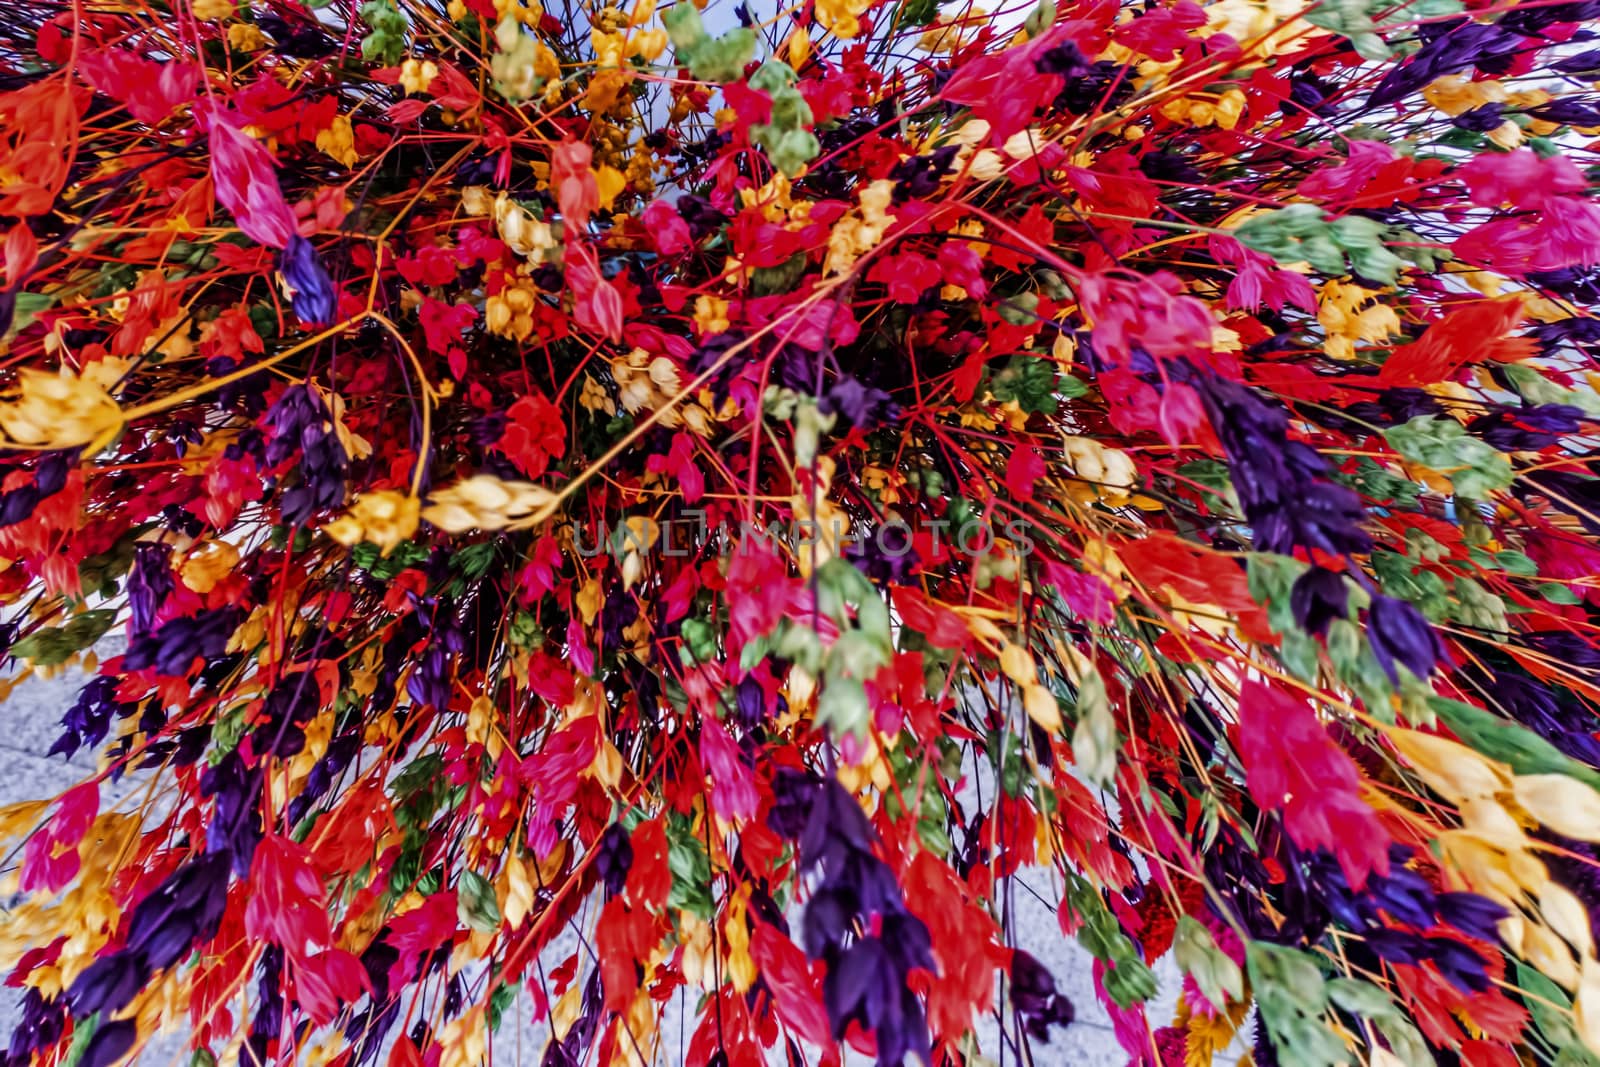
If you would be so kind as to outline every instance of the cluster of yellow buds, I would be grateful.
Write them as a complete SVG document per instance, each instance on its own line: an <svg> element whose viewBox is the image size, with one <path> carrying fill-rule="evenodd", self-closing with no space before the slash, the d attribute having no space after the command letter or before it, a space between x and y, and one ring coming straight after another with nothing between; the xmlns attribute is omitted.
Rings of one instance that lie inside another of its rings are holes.
<svg viewBox="0 0 1600 1067"><path fill-rule="evenodd" d="M999 658L1001 670L1023 692L1023 707L1029 718L1048 733L1055 734L1063 728L1063 719L1057 702L1051 691L1040 683L1038 670L1032 654L1022 645L1006 642L1002 646Z"/></svg>
<svg viewBox="0 0 1600 1067"><path fill-rule="evenodd" d="M971 7L954 16L940 14L932 21L920 36L917 43L920 49L933 53L955 53L973 42L981 28L988 24L989 12L983 8Z"/></svg>
<svg viewBox="0 0 1600 1067"><path fill-rule="evenodd" d="M711 924L687 911L681 912L678 940L682 946L682 968L685 981L698 988L714 992L724 981L740 992L751 988L758 975L747 948L749 925L745 917L745 902L748 896L748 887L740 887L731 897L722 921L722 936L718 937Z"/></svg>
<svg viewBox="0 0 1600 1067"><path fill-rule="evenodd" d="M600 70L617 69L629 59L636 56L648 62L653 62L662 54L669 40L663 28L641 29L654 15L655 0L640 0L627 16L618 7L607 5L595 14L591 22L590 41Z"/></svg>
<svg viewBox="0 0 1600 1067"><path fill-rule="evenodd" d="M630 589L643 577L646 567L646 554L653 548L660 536L661 525L650 516L637 515L628 517L619 531L623 553L620 569L624 590Z"/></svg>
<svg viewBox="0 0 1600 1067"><path fill-rule="evenodd" d="M629 132L625 127L611 122L599 121L591 124L588 141L593 151L593 161L597 167L603 164L611 165L624 164L628 151Z"/></svg>
<svg viewBox="0 0 1600 1067"><path fill-rule="evenodd" d="M1435 80L1423 90L1422 95L1429 104L1452 117L1492 104L1505 104L1508 109L1523 110L1550 102L1551 94L1543 89L1510 91L1498 80L1475 81L1459 75L1446 75ZM1526 135L1547 136L1559 129L1559 124L1530 116L1526 120L1526 128L1509 118L1487 134L1488 139L1500 147L1509 150L1519 146ZM1592 136L1600 130L1593 127L1574 127L1581 133Z"/></svg>
<svg viewBox="0 0 1600 1067"><path fill-rule="evenodd" d="M695 301L693 319L697 332L702 336L725 332L732 327L729 317L729 303L726 299L710 294L700 294Z"/></svg>
<svg viewBox="0 0 1600 1067"><path fill-rule="evenodd" d="M677 366L664 355L652 356L642 348L635 348L625 355L614 358L611 363L612 375L620 390L623 408L632 415L643 410L654 410L662 406L682 389Z"/></svg>
<svg viewBox="0 0 1600 1067"><path fill-rule="evenodd" d="M439 1031L438 1042L443 1051L439 1061L440 1067L475 1067L487 1061L488 1029L484 1005L477 1005L443 1026Z"/></svg>
<svg viewBox="0 0 1600 1067"><path fill-rule="evenodd" d="M412 95L425 93L439 73L438 65L431 60L422 60L412 57L406 59L401 65L398 77L400 85L408 95Z"/></svg>
<svg viewBox="0 0 1600 1067"><path fill-rule="evenodd" d="M616 403L602 384L586 372L582 379L580 390L579 403L586 410L592 412L602 412L614 416L617 410Z"/></svg>
<svg viewBox="0 0 1600 1067"><path fill-rule="evenodd" d="M809 578L813 571L832 559L839 558L850 541L852 525L850 517L832 498L832 481L836 468L834 461L829 456L816 456L810 468L815 480L811 487L804 486L789 499L798 529L807 531L808 537L795 554L797 567L803 577ZM795 467L806 466L802 449L796 447Z"/></svg>
<svg viewBox="0 0 1600 1067"><path fill-rule="evenodd" d="M516 341L525 341L533 334L535 323L532 314L538 299L538 290L531 280L521 275L498 294L487 298L485 310L485 324L491 333Z"/></svg>
<svg viewBox="0 0 1600 1067"><path fill-rule="evenodd" d="M960 146L947 179L953 181L965 178L981 181L993 181L1003 176L1013 163L1034 158L1048 141L1042 131L1032 127L1011 135L998 149L983 147L989 141L992 129L988 121L973 118L952 132L950 140Z"/></svg>
<svg viewBox="0 0 1600 1067"><path fill-rule="evenodd" d="M502 193L497 199L494 212L498 231L503 241L517 254L525 256L541 255L557 247L557 241L550 224L543 221Z"/></svg>
<svg viewBox="0 0 1600 1067"><path fill-rule="evenodd" d="M227 28L227 41L232 50L240 52L254 52L270 47L275 42L253 23L240 21L230 24Z"/></svg>
<svg viewBox="0 0 1600 1067"><path fill-rule="evenodd" d="M478 474L432 494L428 506L420 512L422 518L447 533L460 533L476 529L493 531L503 529L527 520L556 501L556 494L531 483L516 481L504 481L491 475Z"/></svg>
<svg viewBox="0 0 1600 1067"><path fill-rule="evenodd" d="M1133 487L1138 479L1137 470L1130 456L1121 450L1105 447L1093 438L1068 435L1063 438L1066 455L1074 471L1082 481L1071 483L1068 488L1069 496L1080 503L1104 502L1114 507L1130 503Z"/></svg>
<svg viewBox="0 0 1600 1067"><path fill-rule="evenodd" d="M11 969L29 950L56 941L61 947L50 963L36 967L28 977L28 985L47 996L58 995L94 962L96 956L116 929L119 910L110 888L121 858L137 838L142 822L137 815L109 812L96 816L77 851L81 861L80 874L64 894L35 893L9 908L5 924L0 929L0 966ZM31 802L0 808L0 831L8 840L37 826L47 806L44 802ZM14 868L0 885L8 897L17 893L18 873Z"/></svg>
<svg viewBox="0 0 1600 1067"><path fill-rule="evenodd" d="M479 217L493 215L500 239L517 254L526 257L538 255L542 259L544 254L560 246L554 229L504 192L493 194L484 186L472 186L463 190L462 207L471 216Z"/></svg>
<svg viewBox="0 0 1600 1067"><path fill-rule="evenodd" d="M1304 47L1309 37L1325 33L1301 17L1307 6L1299 0L1220 0L1204 8L1208 19L1206 34L1226 33L1252 56L1263 58Z"/></svg>
<svg viewBox="0 0 1600 1067"><path fill-rule="evenodd" d="M696 433L709 433L713 422L726 421L738 413L737 403L729 396L719 408L710 388L701 389L694 398L668 408L669 401L683 390L680 375L675 364L665 356L652 356L642 348L636 348L625 355L614 358L610 363L612 375L620 390L623 409L633 415L641 411L664 411L659 421L661 425L671 428L687 426Z"/></svg>
<svg viewBox="0 0 1600 1067"><path fill-rule="evenodd" d="M806 199L794 200L792 196L792 182L783 174L777 171L768 182L757 188L745 188L738 191L745 207L757 207L768 222L781 224L790 231L796 231L809 224L813 201Z"/></svg>
<svg viewBox="0 0 1600 1067"><path fill-rule="evenodd" d="M828 250L824 271L826 275L842 273L850 269L859 257L879 243L896 217L887 210L891 207L894 183L888 179L878 179L869 184L860 194L858 208L840 218L830 232Z"/></svg>
<svg viewBox="0 0 1600 1067"><path fill-rule="evenodd" d="M1197 94L1177 97L1163 104L1159 112L1169 120L1197 127L1214 126L1227 130L1234 129L1242 116L1247 102L1243 92L1236 88L1229 88L1218 94Z"/></svg>
<svg viewBox="0 0 1600 1067"><path fill-rule="evenodd" d="M362 494L352 504L346 513L323 528L336 542L349 547L365 541L376 544L385 556L415 532L420 515L420 501L414 497L391 489Z"/></svg>
<svg viewBox="0 0 1600 1067"><path fill-rule="evenodd" d="M202 595L209 593L239 565L240 553L231 543L218 539L200 541L189 548L179 568L179 575L185 586Z"/></svg>
<svg viewBox="0 0 1600 1067"><path fill-rule="evenodd" d="M627 188L639 193L647 194L655 190L654 174L656 165L655 158L651 152L642 147L630 155L623 173Z"/></svg>
<svg viewBox="0 0 1600 1067"><path fill-rule="evenodd" d="M558 101L562 91L560 64L552 50L536 37L523 32L521 23L516 18L506 17L498 23L495 33L497 49L491 60L491 73L498 89L509 101L519 102L541 94L546 105Z"/></svg>
<svg viewBox="0 0 1600 1067"><path fill-rule="evenodd" d="M857 36L861 30L859 19L872 5L872 0L818 0L814 7L815 17L822 27L842 40L848 40Z"/></svg>
<svg viewBox="0 0 1600 1067"><path fill-rule="evenodd" d="M317 148L346 167L354 166L358 158L354 143L353 125L348 115L336 115L328 127L316 134L315 143Z"/></svg>
<svg viewBox="0 0 1600 1067"><path fill-rule="evenodd" d="M892 505L904 499L904 490L908 483L906 477L899 470L875 466L866 466L861 469L860 478L862 488L883 505Z"/></svg>
<svg viewBox="0 0 1600 1067"><path fill-rule="evenodd" d="M192 14L197 20L208 21L231 17L238 13L238 8L235 0L193 0L191 7Z"/></svg>
<svg viewBox="0 0 1600 1067"><path fill-rule="evenodd" d="M0 427L10 444L54 448L70 448L93 443L103 447L123 424L122 411L107 389L118 380L129 362L117 356L89 364L80 375L64 364L56 375L32 368L20 368L14 392L0 400Z"/></svg>
<svg viewBox="0 0 1600 1067"><path fill-rule="evenodd" d="M1348 361L1356 358L1356 343L1382 342L1401 332L1401 324L1395 311L1389 304L1376 301L1377 291L1330 279L1322 288L1319 301L1318 320L1325 332L1324 351L1331 358Z"/></svg>
<svg viewBox="0 0 1600 1067"><path fill-rule="evenodd" d="M1395 727L1385 730L1388 739L1428 786L1454 804L1460 814L1461 828L1443 830L1437 837L1447 875L1457 883L1506 907L1510 914L1498 924L1503 942L1554 982L1577 994L1574 1009L1579 1036L1591 1051L1600 1051L1600 968L1587 910L1574 894L1553 880L1535 850L1543 846L1527 835L1525 827L1540 824L1562 835L1590 842L1600 839L1600 791L1564 774L1514 774L1511 767L1448 738Z"/></svg>

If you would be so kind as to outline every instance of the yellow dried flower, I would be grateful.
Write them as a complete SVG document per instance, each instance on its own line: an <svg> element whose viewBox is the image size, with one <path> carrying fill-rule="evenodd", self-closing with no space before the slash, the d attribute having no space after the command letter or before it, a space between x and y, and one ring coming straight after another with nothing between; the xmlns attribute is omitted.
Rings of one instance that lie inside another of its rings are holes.
<svg viewBox="0 0 1600 1067"><path fill-rule="evenodd" d="M315 142L317 148L347 167L354 166L358 158L354 145L353 127L350 118L345 115L338 115L333 120L329 127L316 135Z"/></svg>
<svg viewBox="0 0 1600 1067"><path fill-rule="evenodd" d="M179 573L184 584L197 593L207 594L239 564L240 554L234 546L224 541L212 540L198 545L193 548L180 566Z"/></svg>
<svg viewBox="0 0 1600 1067"><path fill-rule="evenodd" d="M842 40L854 39L860 32L859 16L865 13L872 5L872 0L819 0L815 5L815 17L821 25Z"/></svg>
<svg viewBox="0 0 1600 1067"><path fill-rule="evenodd" d="M584 409L593 412L603 411L609 415L616 415L616 404L602 385L590 375L584 374L581 384L579 402Z"/></svg>
<svg viewBox="0 0 1600 1067"><path fill-rule="evenodd" d="M336 541L348 547L365 541L376 544L384 556L415 533L421 513L421 502L415 497L391 490L364 493L356 499L346 513L325 526L324 530Z"/></svg>
<svg viewBox="0 0 1600 1067"><path fill-rule="evenodd" d="M1448 75L1434 81L1422 91L1423 98L1434 107L1448 115L1453 117L1488 104L1505 102L1507 94L1503 86L1497 81L1474 81L1460 75Z"/></svg>
<svg viewBox="0 0 1600 1067"><path fill-rule="evenodd" d="M1351 360L1355 358L1357 342L1370 343L1383 341L1401 332L1400 322L1393 308L1375 300L1377 292L1352 284L1331 280L1324 285L1320 295L1318 320L1328 335L1323 348L1332 359Z"/></svg>
<svg viewBox="0 0 1600 1067"><path fill-rule="evenodd" d="M727 907L723 928L726 959L725 979L740 993L746 992L754 983L757 977L757 971L749 950L749 926L746 920L747 905L751 888L746 884L739 887L732 895Z"/></svg>
<svg viewBox="0 0 1600 1067"><path fill-rule="evenodd" d="M408 95L425 93L439 73L439 68L433 61L408 58L401 65L399 76L399 83Z"/></svg>
<svg viewBox="0 0 1600 1067"><path fill-rule="evenodd" d="M1205 30L1207 34L1225 33L1247 48L1251 55L1262 58L1305 47L1307 37L1323 33L1300 16L1307 6L1300 0L1221 0L1204 8L1209 20Z"/></svg>
<svg viewBox="0 0 1600 1067"><path fill-rule="evenodd" d="M68 448L94 444L93 452L104 446L123 424L121 409L98 379L104 375L92 365L80 375L64 365L56 375L26 367L19 371L15 391L0 402L0 428L11 442L18 445L54 448Z"/></svg>
<svg viewBox="0 0 1600 1067"><path fill-rule="evenodd" d="M701 294L696 299L693 319L697 330L702 336L724 332L731 328L731 322L728 317L729 305L727 300L708 294Z"/></svg>
<svg viewBox="0 0 1600 1067"><path fill-rule="evenodd" d="M958 18L942 14L938 15L918 39L917 45L920 49L933 53L954 53L969 44L976 38L978 30L984 25L989 14L985 9L974 7L969 9Z"/></svg>
<svg viewBox="0 0 1600 1067"><path fill-rule="evenodd" d="M555 248L557 243L550 225L534 217L532 213L502 192L494 199L493 210L501 239L516 253L523 256L532 256Z"/></svg>
<svg viewBox="0 0 1600 1067"><path fill-rule="evenodd" d="M1161 114L1170 120L1198 127L1214 126L1229 130L1234 129L1242 116L1246 102L1245 96L1239 89L1230 88L1219 94L1204 94L1174 98L1161 106Z"/></svg>
<svg viewBox="0 0 1600 1067"><path fill-rule="evenodd" d="M830 232L828 252L824 270L829 275L841 273L849 269L861 255L878 244L896 217L887 211L892 202L894 183L887 179L878 179L870 184L861 192L858 209L841 217Z"/></svg>
<svg viewBox="0 0 1600 1067"><path fill-rule="evenodd" d="M432 494L428 507L422 510L421 517L447 533L459 533L475 529L496 530L507 528L527 519L556 500L556 494L531 483L503 481L491 475L481 474L467 478L455 485Z"/></svg>
<svg viewBox="0 0 1600 1067"><path fill-rule="evenodd" d="M518 341L527 340L531 335L535 325L532 314L537 298L537 291L529 280L519 278L516 283L509 285L497 295L489 297L486 303L485 323L490 332Z"/></svg>
<svg viewBox="0 0 1600 1067"><path fill-rule="evenodd" d="M477 1067L484 1062L487 1054L487 1030L484 1007L478 1004L450 1022L440 1030L438 1040L443 1051L440 1060L440 1067Z"/></svg>
<svg viewBox="0 0 1600 1067"><path fill-rule="evenodd" d="M228 26L227 39L231 49L241 52L251 52L270 47L273 43L271 38L252 23L236 22Z"/></svg>
<svg viewBox="0 0 1600 1067"><path fill-rule="evenodd" d="M623 407L631 414L644 410L652 411L665 407L668 401L682 389L677 366L665 356L651 356L643 349L635 348L624 356L614 359L611 364L613 378L619 387ZM660 420L662 425L672 428L682 425L686 417L686 406L681 405L665 413Z"/></svg>
<svg viewBox="0 0 1600 1067"><path fill-rule="evenodd" d="M494 0L497 19L511 18L531 27L536 27L543 18L544 9L539 0Z"/></svg>
<svg viewBox="0 0 1600 1067"><path fill-rule="evenodd" d="M610 210L615 200L627 187L627 179L621 171L609 165L602 164L595 169L597 189L601 209Z"/></svg>
<svg viewBox="0 0 1600 1067"><path fill-rule="evenodd" d="M1105 447L1092 437L1065 436L1063 440L1066 456L1082 482L1071 484L1068 494L1081 503L1090 503L1100 499L1113 506L1125 505L1131 497L1130 491L1137 480L1137 468L1128 454L1120 450Z"/></svg>

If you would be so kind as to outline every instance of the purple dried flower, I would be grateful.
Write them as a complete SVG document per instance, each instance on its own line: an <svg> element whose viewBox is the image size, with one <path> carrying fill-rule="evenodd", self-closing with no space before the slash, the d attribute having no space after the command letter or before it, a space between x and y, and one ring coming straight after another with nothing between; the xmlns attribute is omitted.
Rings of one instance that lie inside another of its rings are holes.
<svg viewBox="0 0 1600 1067"><path fill-rule="evenodd" d="M824 1001L835 1037L842 1037L852 1021L873 1032L877 1043L877 1061L880 1067L898 1067L909 1053L929 1063L930 1045L922 1007L905 984L904 975L881 940L869 936L857 942L831 966L824 982Z"/></svg>
<svg viewBox="0 0 1600 1067"><path fill-rule="evenodd" d="M837 412L854 426L868 431L881 422L897 420L899 416L899 408L886 391L867 385L852 375L845 375L831 386L819 405L824 414Z"/></svg>
<svg viewBox="0 0 1600 1067"><path fill-rule="evenodd" d="M110 676L98 676L84 686L73 706L66 712L61 721L65 731L50 748L48 755L63 754L70 758L81 746L95 747L106 737L113 719L125 717L136 709L136 705L122 703L116 699L117 680Z"/></svg>
<svg viewBox="0 0 1600 1067"><path fill-rule="evenodd" d="M211 660L224 655L229 640L242 619L242 612L232 607L203 612L196 616L169 619L154 631L133 637L124 658L124 667L128 670L142 670L154 666L163 675L182 677L193 667L196 659Z"/></svg>
<svg viewBox="0 0 1600 1067"><path fill-rule="evenodd" d="M622 892L633 861L633 852L629 835L620 824L612 823L604 832L596 846L598 853L595 860L597 872L609 895L614 896Z"/></svg>
<svg viewBox="0 0 1600 1067"><path fill-rule="evenodd" d="M284 965L283 950L273 944L263 952L258 965L257 1010L252 1019L247 1044L251 1063L266 1064L274 1061L269 1051L277 1041L282 1027L284 1005L281 989L281 976Z"/></svg>
<svg viewBox="0 0 1600 1067"><path fill-rule="evenodd" d="M1500 103L1488 103L1454 116L1451 121L1454 126L1474 132L1489 133L1504 123L1504 105Z"/></svg>
<svg viewBox="0 0 1600 1067"><path fill-rule="evenodd" d="M804 832L799 838L801 865L808 870L819 866L828 871L838 870L844 866L852 853L870 853L875 836L859 804L834 778L821 780Z"/></svg>
<svg viewBox="0 0 1600 1067"><path fill-rule="evenodd" d="M251 733L253 751L260 756L270 754L282 757L294 756L305 747L305 725L315 717L319 704L319 690L308 673L302 672L281 679L267 695L262 705L262 719Z"/></svg>
<svg viewBox="0 0 1600 1067"><path fill-rule="evenodd" d="M1508 11L1496 25L1528 36L1538 36L1544 28L1563 23L1588 23L1600 17L1600 4L1593 0L1576 0L1567 3L1531 6Z"/></svg>
<svg viewBox="0 0 1600 1067"><path fill-rule="evenodd" d="M1075 1019L1075 1007L1069 999L1058 992L1053 976L1035 957L1021 950L1012 952L1010 998L1027 1031L1035 1040L1048 1043L1051 1026L1069 1026Z"/></svg>
<svg viewBox="0 0 1600 1067"><path fill-rule="evenodd" d="M325 324L333 322L337 309L337 300L333 283L322 263L313 244L303 237L295 236L278 256L278 269L293 292L292 308L303 324Z"/></svg>
<svg viewBox="0 0 1600 1067"><path fill-rule="evenodd" d="M1398 684L1397 665L1403 666L1418 678L1428 678L1439 659L1445 657L1444 646L1431 625L1416 607L1408 602L1379 594L1374 596L1368 611L1368 638L1375 656L1392 683Z"/></svg>
<svg viewBox="0 0 1600 1067"><path fill-rule="evenodd" d="M897 164L891 170L889 176L896 184L893 195L895 203L904 203L909 200L921 199L931 196L939 190L941 181L953 168L960 146L953 144L937 149L930 153L909 157ZM1069 42L1061 47L1077 50ZM1043 62L1052 53L1047 53L1039 62ZM1060 73L1055 71L1045 71L1045 73ZM1082 61L1081 53L1078 58Z"/></svg>
<svg viewBox="0 0 1600 1067"><path fill-rule="evenodd" d="M124 952L141 955L148 969L159 970L175 964L198 943L208 941L215 936L225 910L229 872L227 856L211 854L181 865L137 905L131 918Z"/></svg>
<svg viewBox="0 0 1600 1067"><path fill-rule="evenodd" d="M1316 549L1331 555L1348 555L1367 551L1372 543L1360 526L1365 516L1360 496L1353 490L1328 480L1329 464L1313 447L1288 439L1288 415L1280 408L1270 406L1248 387L1211 376L1201 376L1196 383L1211 423L1227 454L1235 490L1252 529L1255 546L1261 550L1291 555L1296 548Z"/></svg>
<svg viewBox="0 0 1600 1067"><path fill-rule="evenodd" d="M0 528L17 524L31 517L40 503L64 488L71 465L68 452L50 452L41 457L33 473L33 481L12 490L0 492ZM7 472L0 471L0 479Z"/></svg>
<svg viewBox="0 0 1600 1067"><path fill-rule="evenodd" d="M1523 46L1519 35L1505 28L1507 19L1498 24L1484 24L1461 18L1444 23L1419 27L1419 35L1430 38L1409 62L1396 66L1382 80L1369 98L1369 105L1375 107L1395 103L1440 77L1475 67L1485 73L1499 73Z"/></svg>
<svg viewBox="0 0 1600 1067"><path fill-rule="evenodd" d="M1531 468L1521 472L1516 489L1519 495L1525 495L1529 489L1547 496L1552 507L1574 516L1583 527L1592 532L1600 533L1600 487L1600 480L1562 471L1543 468Z"/></svg>
<svg viewBox="0 0 1600 1067"><path fill-rule="evenodd" d="M1553 689L1530 677L1510 670L1497 670L1476 664L1466 673L1511 719L1528 727L1566 754L1595 766L1600 766L1600 742L1594 737L1595 721L1592 713L1563 690Z"/></svg>
<svg viewBox="0 0 1600 1067"><path fill-rule="evenodd" d="M109 1022L102 1022L90 1039L79 1062L79 1067L110 1067L121 1060L132 1047L137 1037L137 1025L134 1020L125 1019Z"/></svg>
<svg viewBox="0 0 1600 1067"><path fill-rule="evenodd" d="M820 793L821 780L809 773L788 768L780 768L773 778L774 801L768 813L767 821L773 831L787 840L799 839L809 824L812 810Z"/></svg>
<svg viewBox="0 0 1600 1067"><path fill-rule="evenodd" d="M31 1053L49 1048L57 1043L64 1032L67 1019L65 1006L59 998L45 998L37 989L29 987L24 992L17 1010L19 1020L13 1031L7 1054L8 1061L21 1065L29 1064Z"/></svg>
<svg viewBox="0 0 1600 1067"><path fill-rule="evenodd" d="M910 544L910 531L902 526L902 532L897 534L883 531L854 540L846 547L846 558L867 577L880 584L887 583L903 584L908 581L921 559Z"/></svg>
<svg viewBox="0 0 1600 1067"><path fill-rule="evenodd" d="M215 798L214 815L207 829L207 849L209 853L230 854L234 873L242 878L248 877L255 848L262 836L259 803L263 774L260 768L247 768L240 754L234 750L203 773L200 782L202 796Z"/></svg>
<svg viewBox="0 0 1600 1067"><path fill-rule="evenodd" d="M1349 593L1342 574L1320 567L1311 567L1297 579L1291 590L1291 609L1297 623L1309 633L1319 636L1325 633L1333 620L1348 618Z"/></svg>
<svg viewBox="0 0 1600 1067"><path fill-rule="evenodd" d="M1436 913L1440 921L1461 932L1492 944L1498 937L1498 925L1507 915L1506 909L1497 903L1477 894L1468 892L1444 892L1437 895L1435 902Z"/></svg>
<svg viewBox="0 0 1600 1067"><path fill-rule="evenodd" d="M78 975L66 993L66 1000L75 1018L83 1019L97 1012L112 1013L120 1010L128 1004L150 978L152 971L136 953L115 952L97 959Z"/></svg>
<svg viewBox="0 0 1600 1067"><path fill-rule="evenodd" d="M747 729L753 728L762 722L766 714L765 693L758 679L752 674L747 674L738 684L735 691L735 704L737 720Z"/></svg>
<svg viewBox="0 0 1600 1067"><path fill-rule="evenodd" d="M638 620L640 612L638 599L621 589L615 587L606 599L601 612L601 626L604 649L621 649L624 645L624 631Z"/></svg>
<svg viewBox="0 0 1600 1067"><path fill-rule="evenodd" d="M1543 631L1521 635L1518 639L1522 644L1540 651L1560 661L1565 665L1591 671L1600 671L1600 648L1580 634L1564 631Z"/></svg>
<svg viewBox="0 0 1600 1067"><path fill-rule="evenodd" d="M1577 433L1585 417L1583 410L1573 406L1552 404L1498 410L1473 419L1467 425L1468 431L1501 451L1537 451L1557 442L1561 435Z"/></svg>
<svg viewBox="0 0 1600 1067"><path fill-rule="evenodd" d="M176 587L169 564L170 548L164 545L147 543L136 546L126 585L131 614L131 633L136 636L147 632L154 623L156 611Z"/></svg>
<svg viewBox="0 0 1600 1067"><path fill-rule="evenodd" d="M295 385L286 390L264 419L274 432L266 451L267 464L276 466L291 458L298 450L302 456L294 471L299 476L293 486L282 494L280 508L284 521L292 525L303 525L321 512L338 507L344 503L348 457L332 425L331 415L308 385Z"/></svg>

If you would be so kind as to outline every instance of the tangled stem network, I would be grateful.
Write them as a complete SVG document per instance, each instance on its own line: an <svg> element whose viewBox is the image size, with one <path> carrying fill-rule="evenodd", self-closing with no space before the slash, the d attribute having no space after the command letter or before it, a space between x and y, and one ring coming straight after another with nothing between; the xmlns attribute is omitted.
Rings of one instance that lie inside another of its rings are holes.
<svg viewBox="0 0 1600 1067"><path fill-rule="evenodd" d="M94 771L67 792L0 809L10 910L0 917L0 962L22 994L2 1063L102 1067L139 1057L161 1029L179 1029L195 1064L471 1067L516 1056L504 1033L534 1027L542 1066L1045 1063L1092 1010L1137 1065L1600 1065L1600 451L1599 0L1047 0L988 12L957 0L814 0L790 5L510 0L11 0L0 7L0 633L9 675L82 675L52 756L94 752ZM1034 949L1059 935L1092 955L1095 1005L1071 1003Z"/></svg>

